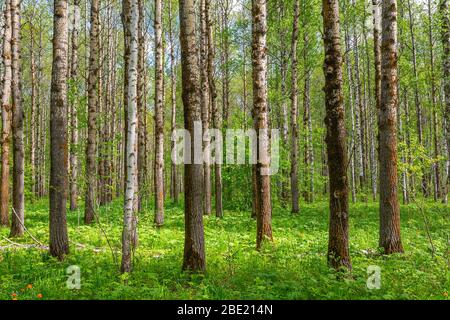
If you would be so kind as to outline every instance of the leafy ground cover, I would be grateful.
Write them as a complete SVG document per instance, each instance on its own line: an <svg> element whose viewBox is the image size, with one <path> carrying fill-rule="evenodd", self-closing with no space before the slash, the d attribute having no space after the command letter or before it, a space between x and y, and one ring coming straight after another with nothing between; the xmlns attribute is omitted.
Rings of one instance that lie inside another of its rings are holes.
<svg viewBox="0 0 450 320"><path fill-rule="evenodd" d="M255 250L255 223L248 212L225 212L225 218L204 217L207 263L207 273L203 275L191 275L181 272L184 235L183 208L169 203L166 209L165 226L159 230L153 227L153 213L150 207L139 217L139 245L134 254L134 273L121 275L117 269L120 262L120 240L122 228L122 201L118 200L99 210L100 224L86 226L81 223L83 208L67 214L72 253L61 263L49 256L45 249L19 247L7 241L9 230L0 228L0 299L249 299L448 299L449 282L449 210L444 205L428 203L401 207L402 231L405 254L388 256L380 255L377 248L378 238L378 208L376 203L358 203L351 206L350 248L353 266L351 274L343 274L329 269L326 262L328 217L327 202L303 205L301 215L293 216L286 210L280 208L274 209L273 220L274 243L266 246L260 253ZM43 200L27 206L26 221L30 233L45 245L48 241L48 202ZM67 268L72 265L79 266L81 274L81 290L67 289ZM369 265L381 268L381 289L369 290L366 285ZM36 243L27 235L22 239L12 239L16 243L27 244Z"/></svg>

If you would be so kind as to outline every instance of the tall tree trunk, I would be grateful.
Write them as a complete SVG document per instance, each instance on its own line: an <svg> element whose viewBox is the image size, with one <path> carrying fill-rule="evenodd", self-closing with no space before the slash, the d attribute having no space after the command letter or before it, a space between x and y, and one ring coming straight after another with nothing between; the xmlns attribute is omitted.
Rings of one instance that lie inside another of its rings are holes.
<svg viewBox="0 0 450 320"><path fill-rule="evenodd" d="M434 200L437 201L441 197L440 164L437 160L440 154L439 147L439 137L437 107L436 94L435 71L434 51L433 32L433 24L432 13L431 0L427 0L428 18L428 33L430 60L430 75L431 97L432 109L433 121L432 125L433 131L433 137L434 157L436 162L433 164L434 178Z"/></svg>
<svg viewBox="0 0 450 320"><path fill-rule="evenodd" d="M448 155L450 159L450 27L449 8L449 4L448 0L441 0L440 5L440 13L442 21L442 27L441 34L443 49L443 81L445 102L445 106L444 117L446 126L445 129L446 133L445 138ZM446 199L448 191L448 186L450 183L450 178L448 172L448 163L447 166L447 181L444 183L447 185L445 195Z"/></svg>
<svg viewBox="0 0 450 320"><path fill-rule="evenodd" d="M216 99L217 99L217 93L214 76L214 61L215 53L213 35L213 23L211 16L210 6L211 0L205 0L205 21L206 19L208 54L208 63L207 67L208 71L209 93L211 108L211 113L214 129L220 128L220 115ZM214 165L215 177L215 208L216 216L220 218L223 217L222 190L222 165L216 160Z"/></svg>
<svg viewBox="0 0 450 320"><path fill-rule="evenodd" d="M260 249L264 241L273 241L271 220L272 215L271 192L269 166L270 168L270 152L269 115L267 89L267 47L266 43L267 27L267 13L266 0L252 0L252 57L253 97L253 107L254 125L257 137L257 154L256 177L256 196L257 237L256 239L257 249Z"/></svg>
<svg viewBox="0 0 450 320"><path fill-rule="evenodd" d="M37 188L36 169L37 169L36 160L37 140L39 137L37 136L38 118L36 115L37 108L36 107L37 101L36 74L36 70L35 41L35 26L32 20L33 20L35 16L34 10L32 16L30 19L30 45L29 49L30 55L30 62L31 102L30 119L31 117L30 126L30 157L32 192L33 196L38 196Z"/></svg>
<svg viewBox="0 0 450 320"><path fill-rule="evenodd" d="M303 57L304 69L305 67L304 76L304 89L303 93L304 115L304 127L306 132L305 155L305 180L308 184L305 185L306 195L307 193L306 201L310 203L314 202L315 183L314 178L315 173L313 135L311 105L311 81L312 71L310 65L309 67L310 42L307 25L307 18L305 15L302 20L303 28L303 40L304 44ZM305 10L307 8L312 9L308 6L304 6Z"/></svg>
<svg viewBox="0 0 450 320"><path fill-rule="evenodd" d="M353 26L353 40L354 70L354 85L355 101L359 107L355 109L356 130L358 131L355 133L357 137L356 142L357 143L355 147L357 151L355 155L357 158L357 164L359 176L359 181L360 191L364 194L365 174L366 163L365 154L365 144L364 146L365 138L365 124L364 120L365 106L363 100L361 85L359 54L359 49L358 38L356 32L356 28L357 27Z"/></svg>
<svg viewBox="0 0 450 320"><path fill-rule="evenodd" d="M328 258L328 263L333 267L337 269L343 267L351 269L348 240L348 222L349 216L347 166L348 160L342 86L342 61L340 40L339 11L339 2L336 0L323 0L323 11L325 58L324 65L325 84L326 114L325 122L327 129L326 141L327 145L330 191L330 212Z"/></svg>
<svg viewBox="0 0 450 320"><path fill-rule="evenodd" d="M54 7L53 34L53 56L50 109L50 141L51 149L50 180L50 240L49 246L51 255L61 260L69 253L68 238L66 216L67 188L67 182L68 174L67 169L68 161L67 138L67 115L68 111L67 100L68 35L68 0L54 0Z"/></svg>
<svg viewBox="0 0 450 320"><path fill-rule="evenodd" d="M168 27L170 46L170 69L171 101L171 134L176 130L176 109L177 104L176 97L176 84L177 76L175 64L175 41L173 33L172 1L168 1ZM171 178L170 191L171 197L175 203L178 203L178 196L179 192L178 187L178 172L176 162L177 164L177 156L174 152L171 165ZM172 140L171 149L174 150L175 145L175 141Z"/></svg>
<svg viewBox="0 0 450 320"><path fill-rule="evenodd" d="M145 121L147 112L146 111L146 98L145 67L146 63L145 54L145 33L144 26L145 22L144 7L144 0L138 0L139 15L138 28L138 77L137 82L138 98L137 102L138 114L138 157L137 161L138 173L138 210L142 210L142 205L143 199L146 193L146 173L147 169L145 144L146 142L146 130ZM154 105L159 108L159 103ZM155 90L160 90L156 87L155 85ZM156 63L160 63L158 59ZM156 25L156 19L155 21L155 27ZM160 72L158 70L154 72ZM155 28L155 33L157 32ZM159 111L159 109L154 110Z"/></svg>
<svg viewBox="0 0 450 320"><path fill-rule="evenodd" d="M407 0L407 4L409 17L409 25L411 37L412 62L413 66L413 71L414 81L413 85L414 91L414 99L416 111L417 121L417 129L418 141L420 146L424 146L423 135L423 112L421 104L418 83L419 81L417 67L417 55L415 35L414 25L414 21L412 11L411 1ZM428 184L424 166L423 160L421 161L423 174L422 177L422 191L424 196L428 198Z"/></svg>
<svg viewBox="0 0 450 320"><path fill-rule="evenodd" d="M73 97L70 105L71 123L70 165L70 210L77 210L78 187L77 185L78 173L78 157L77 153L78 147L78 120L77 116L78 104L78 40L79 31L80 11L80 0L74 0L73 6L72 35L72 44L70 78L71 82L70 83L73 89Z"/></svg>
<svg viewBox="0 0 450 320"><path fill-rule="evenodd" d="M385 253L389 254L397 252L403 252L400 234L400 211L397 192L397 143L396 139L397 135L398 80L397 73L397 0L383 0L382 9L382 31L381 54L381 94L379 124L379 131L380 183L380 240L379 245L383 248Z"/></svg>
<svg viewBox="0 0 450 320"><path fill-rule="evenodd" d="M9 163L9 157L11 137L11 122L12 100L11 94L12 82L12 55L11 48L12 26L12 19L11 0L6 0L6 4L4 12L5 18L5 26L2 55L3 55L3 59L4 70L2 86L2 141L1 139L2 146L2 165L1 170L2 174L1 178L0 195L0 211L1 225L5 226L9 226L9 174L10 170Z"/></svg>
<svg viewBox="0 0 450 320"><path fill-rule="evenodd" d="M131 259L133 242L135 234L134 199L136 191L136 159L135 146L137 138L136 132L137 112L137 88L138 42L138 25L139 13L137 0L124 0L122 12L124 27L126 34L125 38L129 50L126 51L127 68L125 77L127 78L125 90L127 91L126 97L127 121L127 132L125 156L127 160L126 165L124 211L122 241L122 255L121 270L123 273L132 271L132 263Z"/></svg>
<svg viewBox="0 0 450 320"><path fill-rule="evenodd" d="M299 30L298 29L300 0L296 0L295 3L294 8L293 29L291 43L292 70L291 71L291 104L291 167L291 178L292 214L299 214L299 201L298 178L298 125L298 83L298 66L297 47Z"/></svg>
<svg viewBox="0 0 450 320"><path fill-rule="evenodd" d="M163 54L162 31L162 4L161 0L155 0L155 19L154 23L155 35L155 215L154 222L156 226L162 226L164 222L164 114L163 97L164 93L163 80Z"/></svg>
<svg viewBox="0 0 450 320"><path fill-rule="evenodd" d="M206 9L205 0L200 0L200 54L201 58L200 62L201 90L201 107L202 129L204 134L203 139L203 150L209 150L210 146L210 138L207 132L209 131L210 115L210 101L209 92L208 69L208 34L206 18ZM205 162L204 167L204 214L207 215L211 214L211 184L210 161L210 156L207 152L204 157L208 157Z"/></svg>
<svg viewBox="0 0 450 320"><path fill-rule="evenodd" d="M350 45L350 38L347 30L345 30L346 59L347 72L349 84L349 101L351 117L351 133L352 131L351 140L350 160L351 182L351 188L352 202L356 204L356 191L357 187L356 176L356 163L355 158L358 159L355 154L355 150L357 149L357 133L355 117L354 86L353 74L351 66L350 53L351 52Z"/></svg>
<svg viewBox="0 0 450 320"><path fill-rule="evenodd" d="M373 31L374 43L374 57L375 79L375 84L374 88L376 115L378 120L380 114L381 106L381 13L380 0L372 0L373 8L373 23L374 27ZM376 180L376 171L372 170L373 177L372 188L375 192L374 201L376 196L376 187L378 182ZM371 147L371 152L375 158L375 153ZM379 135L376 139L379 140Z"/></svg>
<svg viewBox="0 0 450 320"><path fill-rule="evenodd" d="M228 126L229 114L229 81L230 83L229 74L229 23L228 25L229 18L230 4L230 0L224 0L221 5L222 5L222 43L222 123L225 128L229 127Z"/></svg>
<svg viewBox="0 0 450 320"><path fill-rule="evenodd" d="M89 65L88 88L88 133L86 149L86 176L87 182L85 202L84 222L89 225L94 221L96 208L97 170L97 111L99 106L98 91L99 73L100 69L99 62L99 28L100 24L99 19L99 14L100 0L92 0L91 7L91 15L90 46Z"/></svg>
<svg viewBox="0 0 450 320"><path fill-rule="evenodd" d="M20 49L20 32L21 28L20 17L20 0L11 0L12 22L12 91L13 111L12 122L13 144L13 209L11 231L11 236L22 236L24 231L24 169L25 164L24 153L24 136L23 125L24 113L22 104L21 89Z"/></svg>
<svg viewBox="0 0 450 320"><path fill-rule="evenodd" d="M181 58L182 66L182 79L184 114L184 125L191 137L191 141L198 139L201 141L201 137L194 136L194 132L195 122L200 124L201 118L200 91L200 74L198 62L198 51L196 43L195 26L196 17L195 12L194 0L179 0ZM183 269L194 272L202 272L206 270L203 219L203 206L202 199L204 174L203 173L203 164L198 162L194 163L193 159L197 150L192 142L190 147L191 155L190 163L185 163L184 191L185 193L185 235Z"/></svg>

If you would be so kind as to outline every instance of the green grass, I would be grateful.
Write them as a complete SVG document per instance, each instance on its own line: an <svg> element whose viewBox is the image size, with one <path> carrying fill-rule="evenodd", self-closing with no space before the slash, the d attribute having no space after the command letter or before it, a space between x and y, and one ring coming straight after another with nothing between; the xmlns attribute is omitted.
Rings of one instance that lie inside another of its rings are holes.
<svg viewBox="0 0 450 320"><path fill-rule="evenodd" d="M20 248L0 250L0 299L11 299L14 292L18 299L36 299L39 293L46 299L447 299L449 287L448 252L449 207L429 203L424 206L423 215L416 205L402 207L402 232L405 254L388 256L378 255L378 207L375 203L351 205L350 249L354 271L350 274L338 273L328 268L326 262L328 217L327 203L323 202L303 206L300 216L292 216L287 210L275 209L273 216L274 244L266 246L262 252L255 251L255 223L248 212L225 212L225 218L205 217L205 228L207 271L206 275L191 275L181 272L184 235L183 209L169 204L165 212L166 224L159 231L152 226L153 213L150 208L141 214L139 224L139 244L134 257L134 272L129 275L120 275L104 233L120 261L120 245L122 216L121 199L100 209L101 225L85 226L78 223L79 214L82 222L82 210L68 213L69 236L71 240L70 254L63 263L55 260L44 250ZM43 200L27 206L26 223L31 233L43 243L48 244L48 202ZM366 286L367 268L370 264L380 266L382 273L381 290L368 290ZM81 290L66 289L66 267L77 264L81 270ZM8 237L9 230L0 228L0 247L10 244L2 237ZM430 233L435 252L433 256L424 221L424 214L428 220ZM22 239L13 241L32 244L32 239L27 235ZM75 243L85 244L86 248L78 248ZM28 284L33 284L33 289L25 289ZM100 248L101 252L95 252L93 248Z"/></svg>

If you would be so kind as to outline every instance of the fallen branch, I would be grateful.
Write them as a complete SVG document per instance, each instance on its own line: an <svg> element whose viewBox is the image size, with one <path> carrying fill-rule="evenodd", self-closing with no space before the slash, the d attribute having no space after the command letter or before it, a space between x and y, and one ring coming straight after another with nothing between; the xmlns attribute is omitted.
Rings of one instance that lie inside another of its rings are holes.
<svg viewBox="0 0 450 320"><path fill-rule="evenodd" d="M41 246L45 246L30 233L23 223L20 218L17 214L13 206L12 209L12 210L16 217L19 222L24 229L27 234L38 244Z"/></svg>
<svg viewBox="0 0 450 320"><path fill-rule="evenodd" d="M42 250L48 250L49 248L49 247L44 245L28 244L22 244L14 242L7 238L3 237L1 237L5 240L10 243L10 245L4 246L0 246L0 250L5 250L9 248L15 248L13 247L20 248L28 249L31 248L36 248Z"/></svg>

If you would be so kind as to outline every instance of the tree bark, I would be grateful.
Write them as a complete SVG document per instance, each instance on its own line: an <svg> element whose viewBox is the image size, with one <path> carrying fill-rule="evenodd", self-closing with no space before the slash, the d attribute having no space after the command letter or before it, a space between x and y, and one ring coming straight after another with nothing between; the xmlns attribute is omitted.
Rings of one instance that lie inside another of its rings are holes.
<svg viewBox="0 0 450 320"><path fill-rule="evenodd" d="M36 69L35 42L36 44L35 35L36 29L33 21L35 17L35 11L33 11L29 21L31 31L30 34L30 45L29 49L30 55L30 66L31 98L30 119L31 117L30 128L30 156L32 192L33 196L38 196L36 175L37 163L36 159L37 141L40 138L37 136L38 118L36 115L37 108L37 88Z"/></svg>
<svg viewBox="0 0 450 320"><path fill-rule="evenodd" d="M176 113L177 109L176 92L176 86L177 76L175 64L175 41L173 33L173 22L172 1L168 1L168 27L170 47L170 73L171 107L171 134L176 130ZM178 203L178 196L179 192L178 187L178 178L177 161L176 154L174 154L172 159L171 168L171 174L170 193L172 200L176 203ZM172 140L171 145L171 149L173 150L175 146L175 141Z"/></svg>
<svg viewBox="0 0 450 320"><path fill-rule="evenodd" d="M271 221L272 215L270 175L269 176L270 159L270 152L269 115L267 89L267 48L266 44L267 26L267 13L266 0L252 0L252 57L253 97L253 106L254 124L257 137L257 146L256 185L255 195L256 199L257 237L256 239L257 249L260 249L265 241L273 241Z"/></svg>
<svg viewBox="0 0 450 320"><path fill-rule="evenodd" d="M131 258L135 235L134 199L135 195L137 165L136 160L135 146L137 139L136 131L137 113L137 70L138 48L138 25L139 13L137 0L123 0L123 6L122 13L125 31L129 49L125 58L128 62L125 77L127 78L125 90L127 91L126 97L127 121L126 162L126 180L124 204L124 211L122 241L122 256L121 269L122 273L133 271Z"/></svg>
<svg viewBox="0 0 450 320"><path fill-rule="evenodd" d="M229 45L229 22L230 4L230 0L224 0L221 2L222 12L222 31L221 29L222 37L222 55L221 59L222 69L222 125L226 128L228 127L229 117L230 112L229 107L229 96L230 92L229 87L230 82L229 69L229 58L230 52Z"/></svg>
<svg viewBox="0 0 450 320"><path fill-rule="evenodd" d="M398 65L397 48L397 0L383 0L382 7L382 31L381 54L381 94L379 124L380 187L380 240L379 245L383 248L385 253L389 254L397 252L403 252L400 234L400 211L397 192L397 135L398 79L397 69Z"/></svg>
<svg viewBox="0 0 450 320"><path fill-rule="evenodd" d="M0 211L1 225L5 226L9 226L9 174L10 170L9 163L9 157L11 137L11 133L12 99L11 95L12 81L12 53L11 48L12 26L12 19L11 0L6 0L4 13L5 17L5 27L3 45L3 60L4 70L2 86L2 138L1 142L2 146L2 169L0 192Z"/></svg>
<svg viewBox="0 0 450 320"><path fill-rule="evenodd" d="M147 113L146 108L146 72L145 67L146 63L145 54L145 33L144 26L145 28L144 1L142 0L138 0L139 15L138 28L138 77L137 82L138 98L137 102L138 114L138 157L137 161L138 171L138 210L142 211L142 203L145 196L147 187L146 178L147 169L145 145L147 136L146 131L146 117ZM160 104L154 104L158 109L155 108L156 111L159 111ZM159 87L155 86L155 90L159 90ZM159 64L159 58L155 61ZM155 69L155 72L159 72L159 69ZM157 33L156 28L154 33ZM155 27L156 25L156 19L155 21ZM160 80L156 78L158 82Z"/></svg>
<svg viewBox="0 0 450 320"><path fill-rule="evenodd" d="M298 29L300 0L296 0L295 3L294 8L293 29L291 43L292 70L291 71L291 120L291 178L291 188L292 206L291 210L293 214L298 214L299 212L298 166L298 135L299 137L298 128L298 113L299 115L298 106L298 66L297 47L299 30Z"/></svg>
<svg viewBox="0 0 450 320"><path fill-rule="evenodd" d="M78 147L78 119L77 115L78 105L78 41L80 18L80 0L74 0L73 6L72 35L71 67L70 72L70 83L73 89L72 91L73 97L70 105L71 123L71 136L70 159L70 210L77 210L78 187L77 183L78 175L78 157L77 153Z"/></svg>
<svg viewBox="0 0 450 320"><path fill-rule="evenodd" d="M184 125L186 130L190 133L191 141L203 138L194 136L194 122L200 123L201 119L200 90L200 74L198 60L198 53L195 30L195 21L196 21L194 0L179 0L180 36L182 71L182 92L184 111ZM191 143L190 149L191 151L191 163L185 163L184 189L185 197L185 236L184 251L183 270L195 272L204 272L206 268L203 221L203 205L202 201L203 183L203 163L195 163L192 161L195 156L195 150L194 143Z"/></svg>
<svg viewBox="0 0 450 320"><path fill-rule="evenodd" d="M162 4L161 0L155 0L155 23L154 27L155 31L155 110L155 215L154 222L156 226L162 226L164 222L164 115L163 96L164 92L163 81L163 54L162 31Z"/></svg>
<svg viewBox="0 0 450 320"><path fill-rule="evenodd" d="M449 159L450 157L450 27L449 8L449 4L448 0L440 0L440 13L442 21L441 26L441 37L443 48L443 82L444 90L445 106L444 117L446 125L445 132L446 130L445 140ZM447 185L445 194L445 200L448 192L448 187L450 180L448 173L447 174L447 181L444 183ZM447 173L448 171L448 164L447 166Z"/></svg>
<svg viewBox="0 0 450 320"><path fill-rule="evenodd" d="M97 112L99 106L98 91L99 73L100 69L99 62L99 29L100 25L99 18L99 14L100 0L92 0L91 7L91 19L90 42L89 68L88 85L88 133L86 149L86 176L87 182L85 204L84 223L89 224L94 222L96 206L97 180Z"/></svg>
<svg viewBox="0 0 450 320"><path fill-rule="evenodd" d="M375 98L375 104L377 120L378 121L379 116L381 108L380 106L381 104L381 7L380 9L381 0L372 0L373 8L373 22L374 28L373 32L374 42L374 58L375 80L374 92ZM372 167L372 173L373 177L372 188L374 191L374 201L377 193L377 191L376 170L375 173ZM371 148L371 152L375 158L375 155L374 148ZM379 136L377 136L377 140L379 140Z"/></svg>
<svg viewBox="0 0 450 320"><path fill-rule="evenodd" d="M211 108L211 115L214 128L216 129L220 128L220 114L217 103L217 93L214 76L214 60L215 54L213 34L213 22L211 18L210 5L212 0L205 0L205 16L207 32L208 57L208 63L207 67L208 71L209 93ZM214 165L215 177L215 209L216 217L223 217L222 188L222 165L216 160Z"/></svg>
<svg viewBox="0 0 450 320"><path fill-rule="evenodd" d="M23 235L24 231L24 171L25 167L24 150L24 130L23 126L24 114L22 102L21 89L22 84L21 81L20 54L21 46L20 37L21 26L20 19L20 0L11 0L12 24L12 95L13 109L12 122L13 144L13 208L11 230L10 237L19 237Z"/></svg>
<svg viewBox="0 0 450 320"><path fill-rule="evenodd" d="M202 129L204 134L203 139L203 150L209 150L210 146L210 137L207 133L209 129L210 117L210 103L209 90L208 67L208 28L206 18L206 9L205 0L200 0L200 53L201 59L200 63L201 91L201 107ZM209 154L204 154L207 158L204 164L204 215L211 215L211 175Z"/></svg>
<svg viewBox="0 0 450 320"><path fill-rule="evenodd" d="M348 161L344 110L342 86L342 62L340 38L339 3L337 0L323 0L323 11L325 58L324 64L326 111L325 123L327 128L326 141L327 147L329 174L330 192L330 212L328 258L328 264L336 269L343 267L351 269L348 240L348 222L349 216L347 167Z"/></svg>
<svg viewBox="0 0 450 320"><path fill-rule="evenodd" d="M433 131L433 142L435 163L433 163L434 179L434 201L438 201L441 196L441 191L440 162L437 160L440 154L439 145L439 134L438 125L437 104L436 92L435 71L435 62L434 49L433 32L433 28L432 9L431 0L427 0L428 18L428 38L429 42L430 64L430 75L431 97L432 109L433 121L432 125Z"/></svg>
<svg viewBox="0 0 450 320"><path fill-rule="evenodd" d="M68 161L67 138L67 115L68 111L67 100L68 35L68 0L54 0L54 7L53 34L53 55L50 108L50 141L51 149L50 180L50 240L49 246L51 255L61 260L69 253L68 238L66 216L67 188L67 182L68 174L67 169Z"/></svg>

